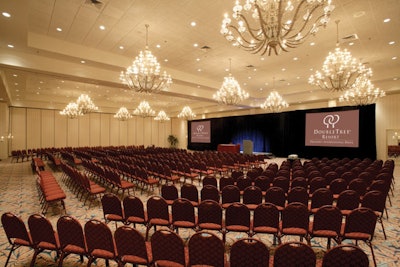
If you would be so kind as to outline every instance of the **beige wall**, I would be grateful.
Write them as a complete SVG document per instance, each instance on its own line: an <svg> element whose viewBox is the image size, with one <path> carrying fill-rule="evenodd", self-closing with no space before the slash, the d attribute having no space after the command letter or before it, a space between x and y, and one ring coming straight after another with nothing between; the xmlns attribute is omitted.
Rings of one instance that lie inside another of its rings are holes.
<svg viewBox="0 0 400 267"><path fill-rule="evenodd" d="M187 121L175 118L165 123L159 123L150 118L135 117L125 122L121 122L113 118L113 114L101 113L88 114L77 119L69 119L60 115L57 110L52 110L12 107L8 109L6 103L0 103L0 136L6 136L10 127L14 138L0 142L0 158L5 159L11 150L50 147L62 147L101 146L138 145L168 147L167 137L170 133L178 137L179 142L178 147L185 149L187 145ZM379 100L376 106L376 134L377 158L387 160L387 130L400 129L400 94L386 96ZM209 114L206 118L240 115L245 114ZM260 110L252 110L251 114L261 113ZM9 117L12 123L7 122Z"/></svg>

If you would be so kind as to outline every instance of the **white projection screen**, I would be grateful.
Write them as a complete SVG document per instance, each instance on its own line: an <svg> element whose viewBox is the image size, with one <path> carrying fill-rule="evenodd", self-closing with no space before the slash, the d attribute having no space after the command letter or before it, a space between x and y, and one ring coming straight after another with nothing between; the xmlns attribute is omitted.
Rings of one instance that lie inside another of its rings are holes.
<svg viewBox="0 0 400 267"><path fill-rule="evenodd" d="M195 143L210 143L211 141L211 123L210 119L205 121L192 121L191 124L191 138L190 142Z"/></svg>
<svg viewBox="0 0 400 267"><path fill-rule="evenodd" d="M306 113L305 142L305 146L343 147L359 147L359 110L351 110L349 111L323 112L324 113Z"/></svg>

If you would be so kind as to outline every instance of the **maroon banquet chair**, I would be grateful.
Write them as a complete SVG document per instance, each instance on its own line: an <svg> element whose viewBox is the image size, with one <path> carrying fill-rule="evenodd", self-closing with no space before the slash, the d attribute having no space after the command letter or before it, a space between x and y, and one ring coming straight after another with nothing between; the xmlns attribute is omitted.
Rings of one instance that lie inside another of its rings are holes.
<svg viewBox="0 0 400 267"><path fill-rule="evenodd" d="M288 243L283 243L276 248L273 259L273 267L309 267L316 266L316 255L311 247L301 242L286 242Z"/></svg>
<svg viewBox="0 0 400 267"><path fill-rule="evenodd" d="M157 231L152 235L151 240L151 246L153 261L155 266L162 267L169 267L171 266L182 267L186 266L185 246L182 239L175 232L168 230L161 229Z"/></svg>
<svg viewBox="0 0 400 267"><path fill-rule="evenodd" d="M189 261L188 266L227 266L227 262L224 245L221 239L214 234L213 233L201 231L196 233L191 236L188 242L188 253Z"/></svg>
<svg viewBox="0 0 400 267"><path fill-rule="evenodd" d="M369 261L368 256L360 247L349 244L343 244L334 247L326 252L323 257L322 262L322 267L351 267L355 266L360 267L369 267Z"/></svg>
<svg viewBox="0 0 400 267"><path fill-rule="evenodd" d="M269 267L269 250L267 246L261 241L257 239L251 238L244 238L236 241L233 244L230 251L230 267L242 267L257 266L261 267L264 266Z"/></svg>

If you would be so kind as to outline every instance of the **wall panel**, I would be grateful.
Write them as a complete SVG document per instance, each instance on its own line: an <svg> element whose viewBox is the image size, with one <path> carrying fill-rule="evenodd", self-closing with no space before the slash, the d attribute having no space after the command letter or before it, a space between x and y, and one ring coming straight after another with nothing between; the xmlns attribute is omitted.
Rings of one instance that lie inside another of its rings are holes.
<svg viewBox="0 0 400 267"><path fill-rule="evenodd" d="M101 114L99 113L91 113L90 116L90 133L89 146L93 147L96 146L100 146L101 142L101 138L100 140L101 134L101 130L100 126L101 124L100 122L101 118Z"/></svg>
<svg viewBox="0 0 400 267"><path fill-rule="evenodd" d="M159 123L152 118L151 119L151 134L152 132L151 139L151 144L157 146L159 146L159 134L160 136L159 127Z"/></svg>
<svg viewBox="0 0 400 267"><path fill-rule="evenodd" d="M118 146L120 145L119 141L120 133L119 125L119 121L114 119L115 118L110 118L110 145L113 146Z"/></svg>
<svg viewBox="0 0 400 267"><path fill-rule="evenodd" d="M110 115L108 114L101 114L100 121L100 136L101 146L109 146L110 144Z"/></svg>
<svg viewBox="0 0 400 267"><path fill-rule="evenodd" d="M152 142L152 138L151 137L153 133L152 132L151 121L152 123L153 118L151 117L146 117L148 118L144 118L143 123L143 132L142 130L143 136L143 143L145 147L148 146L152 145L151 140Z"/></svg>
<svg viewBox="0 0 400 267"><path fill-rule="evenodd" d="M41 110L41 145L33 148L51 147L55 147L55 111L53 110Z"/></svg>
<svg viewBox="0 0 400 267"><path fill-rule="evenodd" d="M90 118L90 114L86 114L88 115L80 116L78 122L79 122L78 127L79 127L78 130L79 135L78 138L78 146L81 147L89 146L90 144L90 125L91 121Z"/></svg>
<svg viewBox="0 0 400 267"><path fill-rule="evenodd" d="M131 145L137 145L137 130L136 125L137 121L137 117L133 117L133 118L127 121L128 127L128 144Z"/></svg>
<svg viewBox="0 0 400 267"><path fill-rule="evenodd" d="M13 138L9 141L10 145L9 151L16 150L26 149L26 109L24 108L14 108L13 106L11 114L11 133L13 137Z"/></svg>
<svg viewBox="0 0 400 267"><path fill-rule="evenodd" d="M136 144L139 145L145 145L144 142L144 119L141 117L137 117L136 122Z"/></svg>
<svg viewBox="0 0 400 267"><path fill-rule="evenodd" d="M29 149L40 147L41 147L41 110L39 109L27 109L26 116L27 114L26 125L26 139L27 141L26 148Z"/></svg>
<svg viewBox="0 0 400 267"><path fill-rule="evenodd" d="M114 120L118 122L119 134L119 145L124 145L124 146L128 145L128 125L127 121L119 121L115 119Z"/></svg>
<svg viewBox="0 0 400 267"><path fill-rule="evenodd" d="M65 147L69 145L67 145L68 127L68 121L72 119L69 119L65 116L60 115L58 112L55 112L55 119L54 126L55 124L54 131L55 135L54 138L54 147Z"/></svg>
<svg viewBox="0 0 400 267"><path fill-rule="evenodd" d="M78 147L79 145L79 118L74 118L76 119L68 119L67 122L67 146L70 147Z"/></svg>

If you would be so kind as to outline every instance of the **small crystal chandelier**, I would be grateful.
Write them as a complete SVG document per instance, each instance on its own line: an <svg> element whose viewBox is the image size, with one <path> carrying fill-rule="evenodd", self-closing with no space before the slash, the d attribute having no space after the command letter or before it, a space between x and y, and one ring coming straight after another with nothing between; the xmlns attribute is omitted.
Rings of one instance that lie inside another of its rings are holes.
<svg viewBox="0 0 400 267"><path fill-rule="evenodd" d="M222 104L230 105L234 105L249 97L249 94L243 90L241 88L239 84L236 79L232 76L231 71L231 60L230 58L229 76L225 77L222 85L220 89L213 95L213 99L217 101Z"/></svg>
<svg viewBox="0 0 400 267"><path fill-rule="evenodd" d="M316 33L321 26L325 27L329 20L330 13L334 8L330 0L245 0L243 6L240 0L237 0L233 10L232 19L226 14L222 23L221 32L234 46L241 47L253 53L258 53L271 55L272 50L277 55L282 51L288 52L287 48L295 48L304 42L307 37ZM236 21L236 25L233 24L232 20Z"/></svg>
<svg viewBox="0 0 400 267"><path fill-rule="evenodd" d="M362 63L355 59L347 49L341 50L339 46L339 39L338 28L339 20L336 21L337 27L337 41L335 51L329 53L323 64L322 71L316 71L315 75L311 75L309 79L309 84L317 86L321 88L321 89L333 91L342 91L351 89L356 81L359 77L364 76L362 79L369 79L372 75L372 71L370 68L366 68Z"/></svg>
<svg viewBox="0 0 400 267"><path fill-rule="evenodd" d="M82 114L85 114L99 110L98 109L98 107L94 104L89 96L85 94L83 94L79 96L76 103L78 107Z"/></svg>
<svg viewBox="0 0 400 267"><path fill-rule="evenodd" d="M58 113L61 115L66 116L71 119L77 118L78 116L82 116L83 114L81 110L79 109L78 104L74 102L70 102L63 110Z"/></svg>
<svg viewBox="0 0 400 267"><path fill-rule="evenodd" d="M121 107L118 111L114 116L114 118L116 118L121 121L125 121L131 118L132 118L132 116L126 107Z"/></svg>
<svg viewBox="0 0 400 267"><path fill-rule="evenodd" d="M172 83L171 76L166 74L165 70L161 75L161 68L155 56L154 57L148 47L148 29L150 25L146 24L146 46L144 52L140 50L139 56L136 57L131 66L129 66L125 72L122 71L120 75L120 79L122 83L127 85L129 88L138 92L150 93L154 92L158 92L165 89L168 89Z"/></svg>
<svg viewBox="0 0 400 267"><path fill-rule="evenodd" d="M283 109L288 107L289 105L276 90L272 91L266 99L264 103L260 105L261 108L275 113L280 111Z"/></svg>
<svg viewBox="0 0 400 267"><path fill-rule="evenodd" d="M350 103L354 105L366 105L375 103L378 99L385 96L385 92L379 89L380 88L375 88L371 81L362 76L357 79L353 85L351 89L347 90L344 94L339 97L339 102L343 102L345 101Z"/></svg>
<svg viewBox="0 0 400 267"><path fill-rule="evenodd" d="M161 123L165 122L170 120L170 119L167 115L162 109L161 112L160 110L158 114L154 119L154 120L159 121Z"/></svg>
<svg viewBox="0 0 400 267"><path fill-rule="evenodd" d="M134 115L136 115L140 116L144 118L146 117L153 116L155 115L155 111L152 109L147 101L141 101L139 105L134 111Z"/></svg>
<svg viewBox="0 0 400 267"><path fill-rule="evenodd" d="M185 106L182 110L182 111L177 115L179 119L180 118L187 120L193 120L196 116L195 112L194 114L193 112L189 106Z"/></svg>

